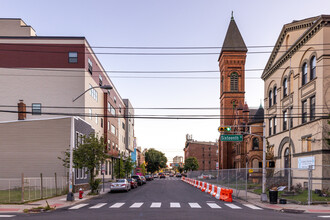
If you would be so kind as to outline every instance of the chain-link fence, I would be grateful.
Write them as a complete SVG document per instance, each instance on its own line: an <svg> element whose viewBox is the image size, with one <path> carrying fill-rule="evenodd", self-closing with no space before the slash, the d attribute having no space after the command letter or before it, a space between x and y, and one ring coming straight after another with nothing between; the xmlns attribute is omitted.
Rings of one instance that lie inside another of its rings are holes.
<svg viewBox="0 0 330 220"><path fill-rule="evenodd" d="M20 178L0 178L0 203L23 203L23 202L52 197L57 195L61 195L66 193L68 189L67 177L57 177L56 175L53 177L43 177L42 175L39 177L24 177L24 175Z"/></svg>
<svg viewBox="0 0 330 220"><path fill-rule="evenodd" d="M265 193L268 194L269 190L274 190L278 191L278 196L289 201L302 204L323 203L330 202L330 166L315 166L307 169L296 169L290 168L276 169L266 168L265 173L266 177L265 188ZM211 170L212 171L195 171L189 172L187 177L199 180L220 186L226 188L232 188L234 197L246 200L253 199L260 199L262 191L262 168L241 168L239 169Z"/></svg>

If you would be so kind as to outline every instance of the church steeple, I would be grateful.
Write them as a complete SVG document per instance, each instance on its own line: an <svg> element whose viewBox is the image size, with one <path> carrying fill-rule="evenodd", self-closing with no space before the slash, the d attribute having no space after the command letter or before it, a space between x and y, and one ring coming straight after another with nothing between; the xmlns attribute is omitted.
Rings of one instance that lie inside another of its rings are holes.
<svg viewBox="0 0 330 220"><path fill-rule="evenodd" d="M223 45L221 50L219 60L221 56L221 54L225 51L234 51L247 52L247 48L239 30L233 16L233 11L230 23L224 40Z"/></svg>

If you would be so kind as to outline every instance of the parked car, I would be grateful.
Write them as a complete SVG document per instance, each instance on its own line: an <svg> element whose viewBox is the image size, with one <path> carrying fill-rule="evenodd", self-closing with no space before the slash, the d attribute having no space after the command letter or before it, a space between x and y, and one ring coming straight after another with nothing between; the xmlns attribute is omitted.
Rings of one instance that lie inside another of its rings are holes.
<svg viewBox="0 0 330 220"><path fill-rule="evenodd" d="M176 177L180 177L181 178L182 177L181 173L177 173L176 176Z"/></svg>
<svg viewBox="0 0 330 220"><path fill-rule="evenodd" d="M159 178L158 174L157 173L152 176L155 178Z"/></svg>
<svg viewBox="0 0 330 220"><path fill-rule="evenodd" d="M146 176L141 176L142 182L144 184L148 183L147 182L146 178L144 177Z"/></svg>
<svg viewBox="0 0 330 220"><path fill-rule="evenodd" d="M151 175L146 175L145 177L147 181L149 181L153 180L153 176Z"/></svg>
<svg viewBox="0 0 330 220"><path fill-rule="evenodd" d="M165 174L161 173L160 176L160 178L166 178Z"/></svg>
<svg viewBox="0 0 330 220"><path fill-rule="evenodd" d="M138 185L141 186L142 186L143 182L141 176L135 175L133 175L132 178L136 180Z"/></svg>
<svg viewBox="0 0 330 220"><path fill-rule="evenodd" d="M169 176L170 177L174 177L174 174L170 173Z"/></svg>
<svg viewBox="0 0 330 220"><path fill-rule="evenodd" d="M117 191L124 191L128 192L131 188L131 184L125 179L118 179L117 181L110 184L110 192Z"/></svg>
<svg viewBox="0 0 330 220"><path fill-rule="evenodd" d="M138 184L136 180L132 178L127 179L128 183L129 181L131 185L131 189L132 187L133 189L138 187Z"/></svg>

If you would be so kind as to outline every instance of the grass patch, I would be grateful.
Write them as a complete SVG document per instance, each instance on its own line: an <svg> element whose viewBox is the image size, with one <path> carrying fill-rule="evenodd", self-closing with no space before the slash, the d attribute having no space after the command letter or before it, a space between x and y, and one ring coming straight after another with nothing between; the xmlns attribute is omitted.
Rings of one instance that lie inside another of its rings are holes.
<svg viewBox="0 0 330 220"><path fill-rule="evenodd" d="M282 194L286 192L282 191L279 191L278 194L278 198L281 198L295 201L301 204L307 204L308 202L308 190L305 190L300 193L301 194L290 196L282 196ZM330 197L322 197L317 194L316 194L312 192L312 202L330 202ZM262 192L262 189L256 189L251 192L258 194L259 196ZM267 195L269 192L269 190L267 190Z"/></svg>

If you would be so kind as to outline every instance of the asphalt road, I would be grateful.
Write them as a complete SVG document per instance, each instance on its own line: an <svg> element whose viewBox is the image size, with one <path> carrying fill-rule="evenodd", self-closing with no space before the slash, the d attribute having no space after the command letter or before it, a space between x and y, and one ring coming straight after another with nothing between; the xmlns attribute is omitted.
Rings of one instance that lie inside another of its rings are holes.
<svg viewBox="0 0 330 220"><path fill-rule="evenodd" d="M218 200L186 183L183 182L177 178L171 178L167 177L167 179L157 179L135 189L127 193L126 192L108 193L97 198L82 202L73 206L60 209L51 212L35 214L21 214L10 219L45 219L49 220L82 219L90 219L94 220L101 219L111 219L130 220L141 219L145 220L166 219L178 219L182 220L187 219L209 220L214 219L246 220L269 219L279 220L299 218L300 220L309 219L320 219L314 214L299 214L283 213L271 210L264 209L245 203L239 203L234 201L233 203L226 203Z"/></svg>

